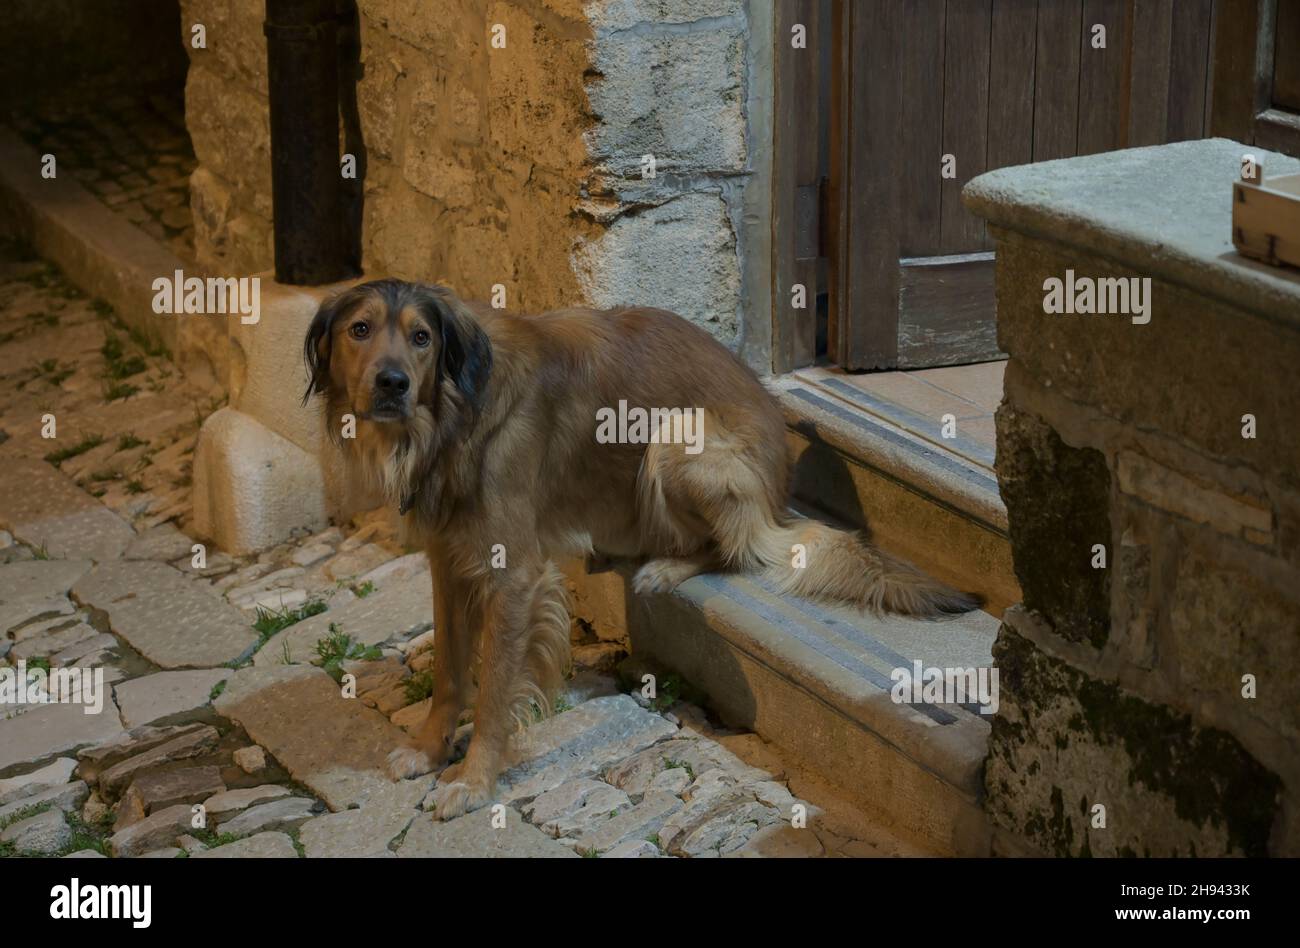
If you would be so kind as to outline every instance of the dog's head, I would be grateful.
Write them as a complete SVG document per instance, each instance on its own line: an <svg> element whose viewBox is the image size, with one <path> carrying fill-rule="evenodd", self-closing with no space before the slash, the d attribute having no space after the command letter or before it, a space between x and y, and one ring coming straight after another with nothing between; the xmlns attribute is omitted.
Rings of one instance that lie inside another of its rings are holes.
<svg viewBox="0 0 1300 948"><path fill-rule="evenodd" d="M321 305L308 331L303 348L310 378L304 401L315 395L327 395L330 404L397 435L424 408L440 423L444 412L454 410L473 417L481 407L491 369L492 355L488 337L468 309L451 290L441 287L388 279L361 284L332 296Z"/></svg>

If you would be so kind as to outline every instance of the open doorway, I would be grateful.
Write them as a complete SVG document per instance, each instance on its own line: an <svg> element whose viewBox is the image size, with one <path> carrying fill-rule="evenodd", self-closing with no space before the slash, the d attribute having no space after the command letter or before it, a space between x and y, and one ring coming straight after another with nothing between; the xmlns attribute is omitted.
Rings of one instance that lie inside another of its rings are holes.
<svg viewBox="0 0 1300 948"><path fill-rule="evenodd" d="M177 0L16 0L7 6L8 23L0 65L0 104L6 123L40 155L54 155L58 175L74 177L97 198L187 261L193 259L194 233L190 210L189 177L197 164L185 122L185 86L188 63Z"/></svg>

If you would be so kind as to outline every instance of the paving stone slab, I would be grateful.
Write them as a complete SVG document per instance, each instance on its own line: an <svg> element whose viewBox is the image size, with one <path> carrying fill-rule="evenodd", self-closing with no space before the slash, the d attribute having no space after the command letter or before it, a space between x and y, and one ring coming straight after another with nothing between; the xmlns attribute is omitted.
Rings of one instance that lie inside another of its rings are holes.
<svg viewBox="0 0 1300 948"><path fill-rule="evenodd" d="M363 804L370 796L392 785L385 772L387 755L404 740L404 733L378 712L342 695L339 685L323 671L310 665L280 665L240 669L213 704L217 712L243 726L253 740L264 748L299 782L307 786L336 811Z"/></svg>
<svg viewBox="0 0 1300 948"><path fill-rule="evenodd" d="M257 805L290 796L292 792L287 788L272 783L256 787L224 791L216 794L202 801L208 817L217 819L230 816Z"/></svg>
<svg viewBox="0 0 1300 948"><path fill-rule="evenodd" d="M107 842L111 852L117 857L136 856L164 846L173 845L178 836L187 833L192 829L193 814L190 806L182 804L160 810L110 836Z"/></svg>
<svg viewBox="0 0 1300 948"><path fill-rule="evenodd" d="M89 782L95 782L101 772L122 761L166 743L180 736L198 731L206 725L194 724L162 727L144 726L121 732L113 738L79 750L77 754L78 760L77 775Z"/></svg>
<svg viewBox="0 0 1300 948"><path fill-rule="evenodd" d="M163 718L200 708L208 704L212 689L234 673L229 669L221 668L162 672L134 679L117 685L114 690L124 724L128 727L142 726Z"/></svg>
<svg viewBox="0 0 1300 948"><path fill-rule="evenodd" d="M392 854L387 845L404 831L417 816L423 816L419 804L434 782L430 779L405 781L392 785L389 790L372 796L364 807L318 816L300 826L299 840L308 858L371 857L388 857Z"/></svg>
<svg viewBox="0 0 1300 948"><path fill-rule="evenodd" d="M87 623L79 622L61 629L25 639L12 649L14 659L31 659L37 657L45 657L93 638L98 634L94 628Z"/></svg>
<svg viewBox="0 0 1300 948"><path fill-rule="evenodd" d="M123 552L123 558L130 560L150 560L168 562L192 555L193 540L170 523L163 523L142 532L131 541Z"/></svg>
<svg viewBox="0 0 1300 948"><path fill-rule="evenodd" d="M36 617L10 630L14 643L20 643L32 638L42 636L52 631L56 631L83 621L86 617L84 613L78 613L75 604L66 596L59 596L33 602L33 611L44 608Z"/></svg>
<svg viewBox="0 0 1300 948"><path fill-rule="evenodd" d="M13 844L18 851L48 855L56 853L72 841L72 831L66 820L62 811L54 809L13 823L0 834L0 841Z"/></svg>
<svg viewBox="0 0 1300 948"><path fill-rule="evenodd" d="M579 778L540 795L524 807L524 815L533 824L552 837L575 837L594 830L633 805L626 793L602 781L589 778Z"/></svg>
<svg viewBox="0 0 1300 948"><path fill-rule="evenodd" d="M86 745L102 744L125 734L115 706L110 699L106 700L100 712L88 714L86 705L70 703L36 705L21 713L0 718L0 772L16 764L36 761Z"/></svg>
<svg viewBox="0 0 1300 948"><path fill-rule="evenodd" d="M205 725L119 762L100 772L98 780L100 791L108 797L114 797L123 792L136 776L151 768L178 761L199 757L215 749L220 738L215 728Z"/></svg>
<svg viewBox="0 0 1300 948"><path fill-rule="evenodd" d="M825 855L825 847L811 828L795 828L787 823L781 822L759 829L740 847L725 854L728 858L817 858Z"/></svg>
<svg viewBox="0 0 1300 948"><path fill-rule="evenodd" d="M239 836L247 836L266 831L294 829L316 816L314 800L302 797L289 797L251 807L219 823L218 828L221 833L229 833Z"/></svg>
<svg viewBox="0 0 1300 948"><path fill-rule="evenodd" d="M90 559L101 563L117 559L136 534L126 521L78 486L66 475L47 463L29 459L12 459L0 467L0 524L21 541L37 548L44 548L51 557L58 559ZM60 446L58 439L50 439L51 449Z"/></svg>
<svg viewBox="0 0 1300 948"><path fill-rule="evenodd" d="M720 809L670 843L665 843L670 853L678 856L694 858L724 856L739 849L761 829L780 823L780 817L774 809L758 802L751 801L737 804Z"/></svg>
<svg viewBox="0 0 1300 948"><path fill-rule="evenodd" d="M376 645L396 635L404 636L429 627L432 623L432 587L426 575L418 575L390 582L375 592L301 621L280 632L258 651L253 662L260 666L282 663L286 647L291 662L308 662L315 658L315 644L330 634L330 625L335 624L355 640L365 645Z"/></svg>
<svg viewBox="0 0 1300 948"><path fill-rule="evenodd" d="M38 794L45 790L65 784L70 780L76 767L76 760L71 757L62 757L45 766L26 774L0 780L0 806Z"/></svg>
<svg viewBox="0 0 1300 948"><path fill-rule="evenodd" d="M682 801L673 795L659 791L648 791L640 803L614 817L598 827L578 837L574 847L583 852L592 851L604 853L627 841L640 841L658 833L666 821L682 807Z"/></svg>
<svg viewBox="0 0 1300 948"><path fill-rule="evenodd" d="M57 786L47 788L33 795L13 801L0 808L0 822L10 819L25 808L36 806L48 806L64 812L79 811L89 796L89 789L84 781L75 781Z"/></svg>
<svg viewBox="0 0 1300 948"><path fill-rule="evenodd" d="M108 613L112 630L148 659L164 669L213 667L224 664L251 650L258 637L244 615L167 564L145 561L123 561L101 565L73 586L73 596L79 601Z"/></svg>
<svg viewBox="0 0 1300 948"><path fill-rule="evenodd" d="M577 778L593 775L612 764L677 733L676 727L659 715L643 709L626 694L593 699L570 711L551 717L528 728L520 735L515 746L517 763L502 776L504 788L503 802L529 799Z"/></svg>
<svg viewBox="0 0 1300 948"><path fill-rule="evenodd" d="M97 658L120 647L120 644L115 637L107 633L101 633L78 642L50 656L50 663L52 667L64 667L90 657Z"/></svg>
<svg viewBox="0 0 1300 948"><path fill-rule="evenodd" d="M662 854L656 845L646 840L628 840L610 849L602 854L602 858L660 858Z"/></svg>
<svg viewBox="0 0 1300 948"><path fill-rule="evenodd" d="M298 853L291 838L283 832L264 832L214 848L192 853L191 858L298 858Z"/></svg>
<svg viewBox="0 0 1300 948"><path fill-rule="evenodd" d="M444 823L425 813L412 823L396 855L401 858L575 858L576 853L523 821L517 812L509 806L498 812L493 806L488 806ZM499 813L504 819L504 824L498 828L491 825Z"/></svg>
<svg viewBox="0 0 1300 948"><path fill-rule="evenodd" d="M87 559L29 560L0 565L0 635L44 613L42 608L49 600L66 601L66 594L79 579L92 568L93 563Z"/></svg>
<svg viewBox="0 0 1300 948"><path fill-rule="evenodd" d="M126 797L133 797L138 800L145 814L176 805L199 803L226 790L226 786L221 776L221 769L213 764L141 774L135 778L126 793Z"/></svg>
<svg viewBox="0 0 1300 948"><path fill-rule="evenodd" d="M743 785L771 780L771 774L749 765L715 741L700 737L679 737L660 743L616 763L603 772L604 779L636 799L667 773L669 779L676 779L672 771L678 770L689 775L689 781L711 770L720 770L732 776L736 784Z"/></svg>
<svg viewBox="0 0 1300 948"><path fill-rule="evenodd" d="M41 635L50 629L57 628L76 620L76 605L66 596L62 595L8 603L5 607L6 614L3 620L8 629L0 630L0 636L7 630L16 643Z"/></svg>

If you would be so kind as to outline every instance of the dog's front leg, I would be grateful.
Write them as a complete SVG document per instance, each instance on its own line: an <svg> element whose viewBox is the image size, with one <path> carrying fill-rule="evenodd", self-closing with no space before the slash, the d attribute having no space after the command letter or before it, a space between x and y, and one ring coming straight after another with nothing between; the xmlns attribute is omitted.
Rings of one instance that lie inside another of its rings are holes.
<svg viewBox="0 0 1300 948"><path fill-rule="evenodd" d="M403 779L431 772L447 762L452 752L457 727L461 713L468 705L473 647L472 625L467 611L471 605L466 582L458 579L445 556L435 546L427 550L433 581L434 631L433 689L431 706L425 720L412 732L409 744L394 750L389 756L389 772L395 779Z"/></svg>
<svg viewBox="0 0 1300 948"><path fill-rule="evenodd" d="M510 740L517 729L520 714L526 713L529 697L525 673L525 660L528 648L533 601L538 592L538 582L543 572L541 564L526 564L491 573L485 580L483 619L480 644L479 683L473 734L465 760L444 774L433 796L437 818L448 820L485 805L495 793L496 779L507 764Z"/></svg>

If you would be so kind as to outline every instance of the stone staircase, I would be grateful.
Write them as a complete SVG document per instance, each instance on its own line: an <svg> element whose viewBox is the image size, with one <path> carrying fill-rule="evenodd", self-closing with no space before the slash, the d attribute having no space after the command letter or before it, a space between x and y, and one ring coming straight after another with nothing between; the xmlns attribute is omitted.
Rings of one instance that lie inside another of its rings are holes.
<svg viewBox="0 0 1300 948"><path fill-rule="evenodd" d="M981 804L990 715L972 703L897 703L891 696L896 668L989 669L1001 610L1020 599L1012 567L1005 518L989 456L983 461L916 434L856 390L789 376L774 385L787 415L790 442L796 458L795 511L852 527L871 526L873 542L951 584L983 595L987 610L943 621L871 616L777 593L753 577L713 574L692 578L670 594L643 598L630 592L630 570L590 574L576 564L569 569L576 614L604 638L627 634L633 655L678 673L707 696L706 703L729 725L751 729L827 778L870 817L929 852L972 856L988 851L988 831Z"/></svg>

